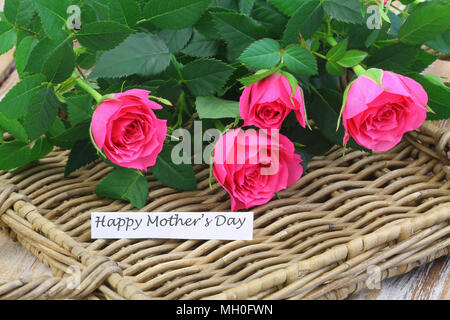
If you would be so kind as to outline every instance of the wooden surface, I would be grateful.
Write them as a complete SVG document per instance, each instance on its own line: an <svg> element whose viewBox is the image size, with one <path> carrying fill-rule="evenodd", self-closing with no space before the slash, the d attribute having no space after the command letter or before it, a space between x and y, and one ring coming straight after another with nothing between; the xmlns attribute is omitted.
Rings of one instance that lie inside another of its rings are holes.
<svg viewBox="0 0 450 320"><path fill-rule="evenodd" d="M421 266L413 270L406 274L387 279L381 282L379 288L370 290L366 289L349 297L352 300L373 300L377 299L382 300L429 300L431 299L450 300L450 257L443 257L432 262ZM0 281L24 278L34 278L46 274L51 274L50 269L38 261L35 257L16 242L11 241L6 234L0 231ZM13 52L11 51L0 57L0 101L6 92L19 80L16 72L12 73L10 67L13 62ZM435 74L444 77L450 77L450 68L449 63L439 61L430 67L426 72ZM0 0L0 11L3 5L3 0Z"/></svg>

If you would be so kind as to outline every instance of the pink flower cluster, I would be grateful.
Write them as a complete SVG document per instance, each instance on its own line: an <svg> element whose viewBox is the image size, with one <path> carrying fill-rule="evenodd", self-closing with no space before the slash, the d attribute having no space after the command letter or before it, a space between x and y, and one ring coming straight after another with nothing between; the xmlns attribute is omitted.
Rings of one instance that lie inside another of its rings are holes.
<svg viewBox="0 0 450 320"><path fill-rule="evenodd" d="M294 94L287 78L283 75L276 73L244 89L240 99L239 107L241 116L244 121L244 126L257 126L260 130L240 128L227 132L220 138L215 147L214 156L213 173L217 180L230 195L232 210L246 209L266 203L272 199L276 193L296 183L303 174L302 160L300 155L295 154L294 144L286 137L279 133L282 123L291 111L295 112L298 121L301 126L305 127L305 113L302 90L298 85Z"/></svg>
<svg viewBox="0 0 450 320"><path fill-rule="evenodd" d="M240 113L244 121L243 127L225 132L217 142L214 151L213 173L216 179L230 195L232 211L246 209L266 203L272 199L276 193L296 183L303 174L302 159L295 152L294 144L286 137L278 132L290 112L294 112L299 124L305 128L305 108L302 90L297 84L294 94L290 83L284 75L276 73L244 89L239 102ZM345 130L344 145L352 136L358 144L376 151L384 151L390 149L400 142L404 133L418 128L426 119L428 97L422 86L410 78L382 70L381 80L377 81L364 73L351 83L347 91L346 102L342 115ZM163 108L158 104L149 100L149 91L136 89L115 94L113 99L107 99L95 110L92 120L92 134L98 148L102 150L110 161L122 167L146 170L154 165L159 154L162 150L167 131L166 120L157 119L154 110ZM247 127L256 126L258 130Z"/></svg>

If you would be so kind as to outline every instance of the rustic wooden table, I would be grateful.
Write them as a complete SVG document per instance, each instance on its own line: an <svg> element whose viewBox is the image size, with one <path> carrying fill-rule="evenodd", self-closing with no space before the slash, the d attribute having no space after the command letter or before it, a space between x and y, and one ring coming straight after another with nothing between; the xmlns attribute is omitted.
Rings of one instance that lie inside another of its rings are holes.
<svg viewBox="0 0 450 320"><path fill-rule="evenodd" d="M373 300L377 299L402 300L450 300L450 257L443 257L430 263L421 266L409 272L409 273L384 280L377 289L367 290L363 290L349 297L352 300L360 300L364 299ZM9 239L6 233L0 231L0 281L24 278L33 278L47 274L51 275L50 269L36 259L37 258L26 250L20 244ZM0 101L6 92L19 80L16 72L11 72L13 64L13 50L1 56L0 57ZM426 72L450 78L450 63L441 62L437 62L429 68ZM2 9L4 0L0 0L0 12Z"/></svg>

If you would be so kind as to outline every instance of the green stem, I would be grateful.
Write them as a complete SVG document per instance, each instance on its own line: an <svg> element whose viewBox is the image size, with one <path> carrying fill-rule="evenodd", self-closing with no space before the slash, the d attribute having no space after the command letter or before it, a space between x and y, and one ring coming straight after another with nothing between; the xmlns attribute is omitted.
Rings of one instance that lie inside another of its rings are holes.
<svg viewBox="0 0 450 320"><path fill-rule="evenodd" d="M79 66L77 64L76 68L79 74L82 78L82 79L86 81L87 80L84 74Z"/></svg>
<svg viewBox="0 0 450 320"><path fill-rule="evenodd" d="M92 96L96 101L99 105L104 100L102 95L90 86L87 82L80 78L77 78L75 81L78 86L80 87Z"/></svg>
<svg viewBox="0 0 450 320"><path fill-rule="evenodd" d="M366 71L361 65L357 65L352 68L358 77L365 73Z"/></svg>
<svg viewBox="0 0 450 320"><path fill-rule="evenodd" d="M178 113L177 117L177 121L174 126L168 128L168 133L170 134L182 125L183 121L183 113L186 106L185 94L182 90L179 98L176 104L177 109Z"/></svg>
<svg viewBox="0 0 450 320"><path fill-rule="evenodd" d="M387 44L394 43L399 41L399 39L395 38L393 39L379 40L374 43L379 44Z"/></svg>
<svg viewBox="0 0 450 320"><path fill-rule="evenodd" d="M326 39L329 44L333 47L337 45L337 41L332 37L327 37L327 39Z"/></svg>
<svg viewBox="0 0 450 320"><path fill-rule="evenodd" d="M181 71L179 70L175 56L172 53L171 56L171 60L174 66L174 67L176 70L181 82L184 82L184 80L182 76Z"/></svg>
<svg viewBox="0 0 450 320"><path fill-rule="evenodd" d="M66 101L62 95L57 92L56 91L56 96L58 101L63 104L66 104Z"/></svg>
<svg viewBox="0 0 450 320"><path fill-rule="evenodd" d="M328 60L327 57L317 52L313 51L310 52L312 53L323 59Z"/></svg>
<svg viewBox="0 0 450 320"><path fill-rule="evenodd" d="M332 34L331 21L330 17L327 16L327 36L332 37Z"/></svg>

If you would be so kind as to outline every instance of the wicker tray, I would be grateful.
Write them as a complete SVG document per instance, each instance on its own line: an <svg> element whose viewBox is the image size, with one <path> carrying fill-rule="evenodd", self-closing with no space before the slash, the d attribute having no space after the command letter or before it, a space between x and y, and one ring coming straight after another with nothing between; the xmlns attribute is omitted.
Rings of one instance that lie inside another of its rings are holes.
<svg viewBox="0 0 450 320"><path fill-rule="evenodd" d="M0 223L10 235L52 269L54 275L29 280L23 279L0 283L0 299L59 299L63 298L94 299L342 299L376 281L406 272L422 264L450 253L450 171L448 155L450 139L450 130L440 129L426 122L419 131L407 134L402 143L389 152L369 154L349 149L342 158L342 150L336 147L323 157L316 157L310 163L306 174L297 184L278 194L280 198L255 209L254 241L108 240L90 240L90 211L133 211L132 206L123 202L100 198L93 194L94 187L111 170L103 163L92 164L64 179L63 174L68 152L56 150L39 162L13 173L0 172ZM211 190L208 185L209 169L199 165L196 169L199 191L181 192L162 186L149 174L150 193L147 206L141 211L228 211L230 203L227 193L215 182Z"/></svg>

